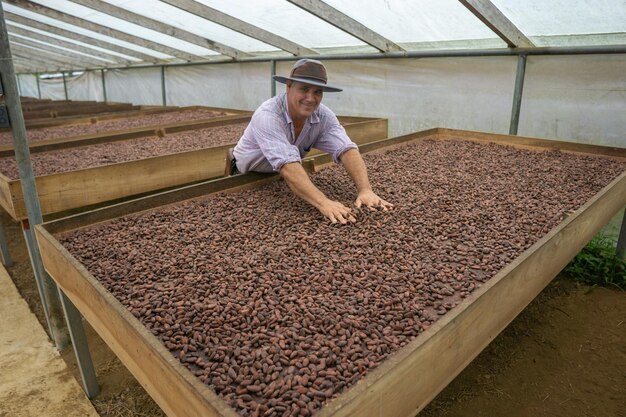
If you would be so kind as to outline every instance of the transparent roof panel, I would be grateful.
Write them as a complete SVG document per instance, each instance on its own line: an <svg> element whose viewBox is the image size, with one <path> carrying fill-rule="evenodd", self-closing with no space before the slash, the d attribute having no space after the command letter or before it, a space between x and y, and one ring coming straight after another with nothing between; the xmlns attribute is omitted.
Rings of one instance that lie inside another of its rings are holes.
<svg viewBox="0 0 626 417"><path fill-rule="evenodd" d="M3 10L22 16L53 26L73 32L96 39L114 44L136 51L153 56L160 59L167 59L173 57L137 45L113 38L85 29L39 14L23 9L14 6L7 3L3 3ZM108 52L113 54L114 52L106 50Z"/></svg>
<svg viewBox="0 0 626 417"><path fill-rule="evenodd" d="M158 21L165 22L170 25L207 38L212 40L237 49L248 52L255 51L275 51L277 48L235 31L169 5L155 0L106 0L106 2L111 4Z"/></svg>
<svg viewBox="0 0 626 417"><path fill-rule="evenodd" d="M242 0L195 0L199 2L258 27L276 34L308 48L317 48L355 46L365 45L362 41L350 35L296 6L284 0L264 0L260 1ZM362 8L360 1L353 3Z"/></svg>
<svg viewBox="0 0 626 417"><path fill-rule="evenodd" d="M350 0L325 0L326 3L390 40L399 43L428 42L481 39L497 38L496 34L487 27L462 5L456 0L361 0L357 2Z"/></svg>
<svg viewBox="0 0 626 417"><path fill-rule="evenodd" d="M529 36L562 35L596 34L605 33L626 33L626 0L599 0L595 1L579 0L553 0L549 1L541 0L491 0L523 33Z"/></svg>
<svg viewBox="0 0 626 417"><path fill-rule="evenodd" d="M216 52L164 34L153 30L147 29L135 24L125 21L66 0L38 0L35 2L57 10L103 26L107 27L164 45L192 54L201 56L218 54Z"/></svg>

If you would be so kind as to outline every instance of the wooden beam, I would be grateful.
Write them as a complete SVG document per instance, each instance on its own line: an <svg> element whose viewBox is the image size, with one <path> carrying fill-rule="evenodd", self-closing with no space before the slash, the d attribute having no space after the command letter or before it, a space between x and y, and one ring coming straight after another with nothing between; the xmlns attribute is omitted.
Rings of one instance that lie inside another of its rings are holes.
<svg viewBox="0 0 626 417"><path fill-rule="evenodd" d="M71 0L75 3L126 21L190 43L196 45L215 51L235 59L246 57L252 56L244 52L217 42L178 28L147 17L110 4L100 0Z"/></svg>
<svg viewBox="0 0 626 417"><path fill-rule="evenodd" d="M44 64L49 62L64 70L77 69L81 69L86 67L89 65L87 62L76 59L71 60L44 50L42 49L38 49L23 45L20 45L13 42L11 44L11 50L14 54L23 58Z"/></svg>
<svg viewBox="0 0 626 417"><path fill-rule="evenodd" d="M19 68L21 72L35 72L39 70L39 68L31 62L30 61L23 58L17 56L13 56L12 58L14 62L14 66L16 70Z"/></svg>
<svg viewBox="0 0 626 417"><path fill-rule="evenodd" d="M54 34L85 43L90 45L122 54L142 60L145 62L156 62L155 57L111 43L54 26L47 24L19 15L4 11L5 19L9 19L8 23L14 22ZM116 56L116 60L126 60L122 57Z"/></svg>
<svg viewBox="0 0 626 417"><path fill-rule="evenodd" d="M46 43L56 48L65 48L107 60L110 65L112 63L119 64L120 62L128 64L130 62L118 56L109 55L93 49L89 48L67 41L52 37L19 27L11 25L11 22L6 21L8 31L10 36L16 34L28 38L28 40L38 40ZM13 40L17 42L21 42L22 37L12 36ZM39 44L40 47L44 47L47 45ZM103 62L99 65L106 65L107 63ZM85 59L89 59L89 57L84 57ZM94 60L94 62L98 62L98 60ZM36 44L38 42L32 42Z"/></svg>
<svg viewBox="0 0 626 417"><path fill-rule="evenodd" d="M279 48L295 55L314 55L318 54L317 52L263 29L243 21L205 5L192 0L161 0L162 2L196 15L243 34Z"/></svg>
<svg viewBox="0 0 626 417"><path fill-rule="evenodd" d="M314 15L332 25L372 46L382 52L405 51L400 46L368 28L364 25L323 2L320 0L287 0L291 3Z"/></svg>
<svg viewBox="0 0 626 417"><path fill-rule="evenodd" d="M59 48L53 45L47 45L38 43L22 38L17 38L14 36L9 36L11 46L32 48L33 49L29 51L37 57L41 51L51 54L51 57L57 57L62 60L69 59L74 63L78 64L79 62L87 66L106 66L107 62L99 62L95 60Z"/></svg>
<svg viewBox="0 0 626 417"><path fill-rule="evenodd" d="M489 0L459 0L464 6L493 31L512 48L519 47L530 48L536 46Z"/></svg>
<svg viewBox="0 0 626 417"><path fill-rule="evenodd" d="M193 61L203 57L187 53L171 47L120 31L84 20L27 0L3 0L4 2L33 12L48 17L109 37L134 44L141 47L149 49L181 59L188 61Z"/></svg>

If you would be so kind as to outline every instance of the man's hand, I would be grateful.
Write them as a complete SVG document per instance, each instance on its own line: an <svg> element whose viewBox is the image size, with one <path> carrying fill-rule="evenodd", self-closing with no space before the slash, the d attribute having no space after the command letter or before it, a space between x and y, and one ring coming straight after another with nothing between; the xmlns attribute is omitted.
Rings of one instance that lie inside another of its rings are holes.
<svg viewBox="0 0 626 417"><path fill-rule="evenodd" d="M338 222L342 224L346 224L349 222L353 223L357 221L356 220L351 209L345 206L340 202L327 199L318 208L321 213L326 217L334 224Z"/></svg>
<svg viewBox="0 0 626 417"><path fill-rule="evenodd" d="M364 190L359 193L355 202L355 207L360 208L363 204L367 207L372 211L377 211L377 209L387 211L393 208L393 204L386 201L377 196L372 190Z"/></svg>

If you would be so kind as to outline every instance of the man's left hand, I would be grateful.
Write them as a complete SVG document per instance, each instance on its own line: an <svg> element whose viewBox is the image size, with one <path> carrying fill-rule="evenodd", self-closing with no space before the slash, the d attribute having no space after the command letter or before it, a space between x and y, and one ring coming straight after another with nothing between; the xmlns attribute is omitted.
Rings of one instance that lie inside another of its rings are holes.
<svg viewBox="0 0 626 417"><path fill-rule="evenodd" d="M391 210L394 206L390 203L384 200L379 197L371 190L365 190L360 192L356 199L355 204L356 208L359 208L363 205L367 207L372 211L382 210L385 211Z"/></svg>

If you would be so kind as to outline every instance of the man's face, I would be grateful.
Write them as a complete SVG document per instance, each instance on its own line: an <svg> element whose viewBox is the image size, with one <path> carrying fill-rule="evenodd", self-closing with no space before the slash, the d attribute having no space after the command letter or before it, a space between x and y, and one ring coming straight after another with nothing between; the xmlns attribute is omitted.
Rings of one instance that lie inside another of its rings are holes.
<svg viewBox="0 0 626 417"><path fill-rule="evenodd" d="M287 81L287 100L289 113L292 119L305 119L311 115L318 107L321 102L323 95L323 87L316 86L299 82L291 81Z"/></svg>

